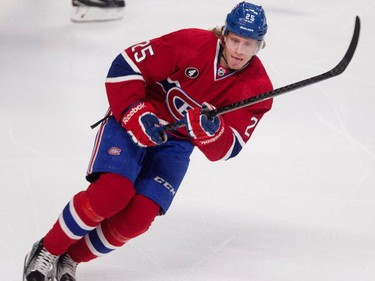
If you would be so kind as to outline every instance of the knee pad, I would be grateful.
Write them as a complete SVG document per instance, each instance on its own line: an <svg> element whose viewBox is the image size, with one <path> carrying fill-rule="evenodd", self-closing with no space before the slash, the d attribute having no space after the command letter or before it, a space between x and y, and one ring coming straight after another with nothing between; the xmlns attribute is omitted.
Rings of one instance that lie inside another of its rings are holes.
<svg viewBox="0 0 375 281"><path fill-rule="evenodd" d="M151 225L157 215L159 214L160 208L155 202L148 198L142 195L137 194L133 198L129 203L127 207L114 216L107 220L106 224L103 224L104 229L103 230L104 233L110 236L117 241L125 243L128 240L136 237L147 231Z"/></svg>
<svg viewBox="0 0 375 281"><path fill-rule="evenodd" d="M115 214L124 208L129 202L134 195L135 191L133 183L128 179L120 175L111 173L103 173L95 182L91 183L87 189L81 196L88 202L85 209L89 209L93 212L99 216L103 218L107 218Z"/></svg>

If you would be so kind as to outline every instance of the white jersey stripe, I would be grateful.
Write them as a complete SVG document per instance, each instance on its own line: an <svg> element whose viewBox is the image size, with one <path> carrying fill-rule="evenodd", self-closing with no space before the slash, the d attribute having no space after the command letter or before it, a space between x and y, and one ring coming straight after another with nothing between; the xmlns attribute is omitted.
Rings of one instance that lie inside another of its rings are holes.
<svg viewBox="0 0 375 281"><path fill-rule="evenodd" d="M141 74L143 76L140 70L137 66L131 59L124 50L123 52L122 50L121 54L130 67L132 68L134 72Z"/></svg>
<svg viewBox="0 0 375 281"><path fill-rule="evenodd" d="M140 75L126 75L128 76L112 77L107 77L105 81L107 83L115 83L128 81L137 80L145 81L143 77Z"/></svg>

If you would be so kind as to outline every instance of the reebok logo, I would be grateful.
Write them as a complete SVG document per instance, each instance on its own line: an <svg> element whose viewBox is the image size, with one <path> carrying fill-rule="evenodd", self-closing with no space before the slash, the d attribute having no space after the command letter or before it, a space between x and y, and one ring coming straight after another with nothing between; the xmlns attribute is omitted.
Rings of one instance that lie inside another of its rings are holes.
<svg viewBox="0 0 375 281"><path fill-rule="evenodd" d="M123 124L125 124L126 125L132 117L135 114L139 111L145 108L145 103L141 102L143 103L140 103L136 106L131 109L130 112L129 112L124 116L122 120Z"/></svg>

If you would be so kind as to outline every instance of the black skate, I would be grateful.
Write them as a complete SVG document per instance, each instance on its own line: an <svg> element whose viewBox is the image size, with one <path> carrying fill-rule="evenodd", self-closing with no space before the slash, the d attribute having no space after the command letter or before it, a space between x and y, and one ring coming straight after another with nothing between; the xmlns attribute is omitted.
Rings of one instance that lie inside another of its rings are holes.
<svg viewBox="0 0 375 281"><path fill-rule="evenodd" d="M63 254L65 255L60 256L56 265L56 280L59 281L76 281L75 274L76 276L76 270L78 263L77 263L71 259L71 257L67 254Z"/></svg>
<svg viewBox="0 0 375 281"><path fill-rule="evenodd" d="M71 20L74 22L104 21L114 20L121 19L124 15L125 0L72 0L73 10L71 16Z"/></svg>
<svg viewBox="0 0 375 281"><path fill-rule="evenodd" d="M44 248L42 239L34 244L30 252L26 255L24 265L23 277L23 281L53 281L55 277L54 274L54 267L57 260L58 256L53 255Z"/></svg>

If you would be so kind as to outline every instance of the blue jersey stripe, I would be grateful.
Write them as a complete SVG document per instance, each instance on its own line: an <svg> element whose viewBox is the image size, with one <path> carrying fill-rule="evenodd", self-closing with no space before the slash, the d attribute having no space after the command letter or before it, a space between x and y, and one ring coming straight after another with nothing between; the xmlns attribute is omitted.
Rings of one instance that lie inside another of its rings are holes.
<svg viewBox="0 0 375 281"><path fill-rule="evenodd" d="M122 54L121 54L116 57L114 61L113 61L108 73L107 78L113 78L126 76L137 75L141 76L141 74L137 70L132 68L130 64L125 60Z"/></svg>
<svg viewBox="0 0 375 281"><path fill-rule="evenodd" d="M227 159L227 160L234 157L241 151L243 147L239 141L237 137L235 137L235 142L234 146L230 155Z"/></svg>

